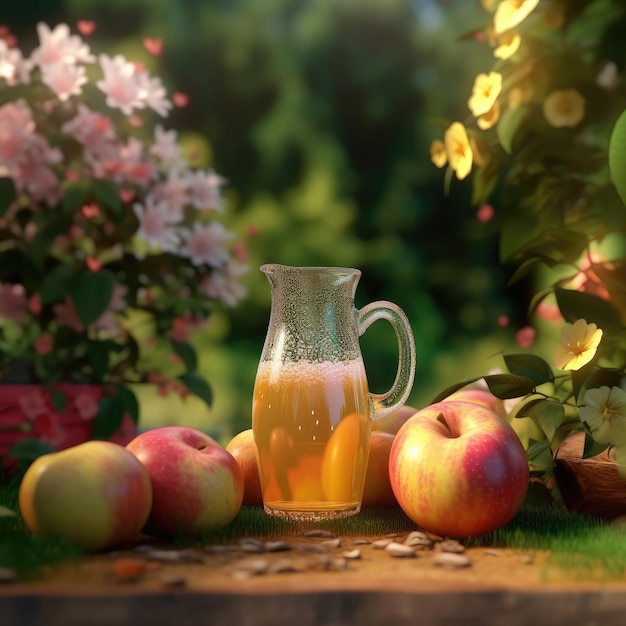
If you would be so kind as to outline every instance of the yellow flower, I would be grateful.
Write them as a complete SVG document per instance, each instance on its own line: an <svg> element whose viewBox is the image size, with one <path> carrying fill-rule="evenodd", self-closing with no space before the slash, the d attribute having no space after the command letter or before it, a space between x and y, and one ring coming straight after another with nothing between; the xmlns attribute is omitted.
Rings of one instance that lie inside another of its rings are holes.
<svg viewBox="0 0 626 626"><path fill-rule="evenodd" d="M445 144L440 139L435 139L432 143L430 147L430 153L432 161L436 167L441 168L445 166L448 159Z"/></svg>
<svg viewBox="0 0 626 626"><path fill-rule="evenodd" d="M496 124L499 119L500 115L500 107L498 101L496 101L491 109L486 113L477 118L477 124L480 129L486 130L492 127Z"/></svg>
<svg viewBox="0 0 626 626"><path fill-rule="evenodd" d="M521 44L521 38L519 34L513 31L508 31L499 36L497 42L497 47L493 50L494 57L504 60L508 59L516 53Z"/></svg>
<svg viewBox="0 0 626 626"><path fill-rule="evenodd" d="M523 80L509 89L508 94L508 109L514 109L520 107L531 99L533 92L533 88L531 82L528 80Z"/></svg>
<svg viewBox="0 0 626 626"><path fill-rule="evenodd" d="M503 0L498 6L494 15L494 31L498 35L517 26L527 18L533 10L537 7L539 0Z"/></svg>
<svg viewBox="0 0 626 626"><path fill-rule="evenodd" d="M626 443L626 392L619 387L603 386L599 388L593 388L586 391L583 398L584 406L580 407L579 412L581 420L586 423L590 430L592 438L599 443L608 444Z"/></svg>
<svg viewBox="0 0 626 626"><path fill-rule="evenodd" d="M453 122L446 131L444 137L445 146L448 157L449 164L459 180L466 178L471 171L473 160L473 155L465 127L459 122Z"/></svg>
<svg viewBox="0 0 626 626"><path fill-rule="evenodd" d="M502 75L497 72L490 72L489 75L481 73L476 77L473 88L472 94L468 101L468 107L476 118L491 110L502 89Z"/></svg>
<svg viewBox="0 0 626 626"><path fill-rule="evenodd" d="M552 91L543 103L543 112L548 122L554 127L574 127L583 119L585 112L585 100L577 90L573 89Z"/></svg>
<svg viewBox="0 0 626 626"><path fill-rule="evenodd" d="M497 0L480 0L480 3L483 8L484 9L489 12L493 12L493 10L497 2Z"/></svg>
<svg viewBox="0 0 626 626"><path fill-rule="evenodd" d="M564 370L578 370L591 361L595 355L603 334L603 331L597 327L596 323L588 323L583 319L578 319L574 324L566 323L561 331L560 342L561 343L554 355L554 362L557 368Z"/></svg>

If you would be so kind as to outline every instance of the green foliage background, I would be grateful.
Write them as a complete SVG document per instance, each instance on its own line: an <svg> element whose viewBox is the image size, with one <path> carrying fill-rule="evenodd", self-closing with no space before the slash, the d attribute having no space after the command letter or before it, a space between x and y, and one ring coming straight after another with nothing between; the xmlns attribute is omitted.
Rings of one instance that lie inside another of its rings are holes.
<svg viewBox="0 0 626 626"><path fill-rule="evenodd" d="M78 19L95 20L97 29L88 39L93 50L110 54L120 51L162 77L168 90L189 93L189 105L175 110L165 124L190 139L204 141L201 158L229 180L227 203L232 229L248 242L250 273L244 280L250 295L236 310L216 313L194 339L200 351L202 372L209 375L216 401L209 414L200 404L155 398L150 390L142 392L142 427L185 422L226 438L249 426L253 382L269 316L270 294L266 278L256 269L263 263L353 266L363 270L356 306L378 299L393 300L405 310L413 326L418 352L417 377L410 403L423 407L445 386L501 365L494 353L513 346L513 333L525 323L526 283L507 288L507 270L497 262L497 242L475 218L469 182L455 183L449 196L444 196L441 172L430 163L429 146L437 131L429 120L454 109L467 116L466 98L476 73L486 66L490 51L479 43L460 46L455 37L471 28L481 16L473 2L440 3L436 0L115 0L34 0L3 5L2 20L18 37L21 49L28 53L36 44L35 23L42 19L52 26L63 20L74 28ZM371 390L381 392L392 383L396 359L395 339L390 328L377 323L361 339ZM163 38L163 55L149 57L141 43L143 37ZM503 313L511 318L511 327L502 330L496 321ZM248 237L251 226L258 234Z"/></svg>

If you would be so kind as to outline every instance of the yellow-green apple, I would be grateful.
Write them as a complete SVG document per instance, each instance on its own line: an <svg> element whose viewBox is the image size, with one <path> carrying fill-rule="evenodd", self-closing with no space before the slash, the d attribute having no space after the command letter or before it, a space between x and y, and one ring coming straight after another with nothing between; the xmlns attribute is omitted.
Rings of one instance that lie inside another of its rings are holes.
<svg viewBox="0 0 626 626"><path fill-rule="evenodd" d="M390 451L395 438L393 434L375 430L371 435L368 462L362 501L362 506L393 506L398 504L391 487L389 476L389 461Z"/></svg>
<svg viewBox="0 0 626 626"><path fill-rule="evenodd" d="M258 505L263 503L257 460L257 450L253 435L252 428L240 432L231 439L226 446L226 450L235 458L239 465L243 475L244 487L243 504L250 505Z"/></svg>
<svg viewBox="0 0 626 626"><path fill-rule="evenodd" d="M402 509L414 522L424 529L442 536L463 537L480 535L505 525L517 514L523 502L528 488L529 472L526 453L518 437L506 420L490 409L480 404L461 401L443 401L424 408L406 422L397 434L390 453L389 470L392 489Z"/></svg>
<svg viewBox="0 0 626 626"><path fill-rule="evenodd" d="M380 417L373 420L372 425L372 430L390 433L395 435L406 421L417 412L416 408L406 405L402 405L396 409Z"/></svg>
<svg viewBox="0 0 626 626"><path fill-rule="evenodd" d="M151 482L146 470L136 457L119 444L93 440L39 457L29 466L20 483L18 497L20 511L27 528L38 534L63 537L86 549L95 551L115 547L137 538L147 520L151 509L152 497Z"/></svg>
<svg viewBox="0 0 626 626"><path fill-rule="evenodd" d="M215 530L226 526L239 512L242 502L244 487L242 472L235 458L207 434L194 428L182 426L166 426L152 429L139 434L125 447L141 461L147 470L152 484L153 500L150 515L144 529L146 533L156 537L171 538L177 534L198 535L205 531Z"/></svg>

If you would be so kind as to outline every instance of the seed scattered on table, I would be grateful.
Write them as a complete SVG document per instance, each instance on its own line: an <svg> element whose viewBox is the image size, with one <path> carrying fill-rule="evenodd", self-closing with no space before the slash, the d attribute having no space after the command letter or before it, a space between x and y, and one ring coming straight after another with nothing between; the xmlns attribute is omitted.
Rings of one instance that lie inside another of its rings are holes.
<svg viewBox="0 0 626 626"><path fill-rule="evenodd" d="M356 539L352 541L352 544L356 546L359 545L368 545L372 544L372 541L367 539Z"/></svg>
<svg viewBox="0 0 626 626"><path fill-rule="evenodd" d="M160 581L163 587L172 589L175 588L184 588L187 584L187 580L182 576L166 575L161 577Z"/></svg>
<svg viewBox="0 0 626 626"><path fill-rule="evenodd" d="M281 540L277 540L275 541L267 541L265 544L265 549L269 552L274 552L287 551L292 549L292 546L287 541Z"/></svg>
<svg viewBox="0 0 626 626"><path fill-rule="evenodd" d="M439 544L439 549L443 552L460 554L465 552L465 547L458 541L454 539L446 539Z"/></svg>
<svg viewBox="0 0 626 626"><path fill-rule="evenodd" d="M433 557L433 564L436 566L440 566L452 569L457 569L471 566L472 562L465 554L448 552L440 552Z"/></svg>
<svg viewBox="0 0 626 626"><path fill-rule="evenodd" d="M303 536L308 537L334 538L335 534L330 531L319 529L313 529L303 533Z"/></svg>
<svg viewBox="0 0 626 626"><path fill-rule="evenodd" d="M342 554L343 557L350 560L356 560L361 558L361 553L359 549L355 547L355 549L348 551L344 551Z"/></svg>
<svg viewBox="0 0 626 626"><path fill-rule="evenodd" d="M404 557L413 558L417 556L415 550L411 547L401 543L396 542L392 542L386 546L385 550L393 557Z"/></svg>
<svg viewBox="0 0 626 626"><path fill-rule="evenodd" d="M487 556L499 557L502 553L500 551L493 549L485 549L483 553Z"/></svg>
<svg viewBox="0 0 626 626"><path fill-rule="evenodd" d="M394 541L390 538L383 538L385 539L374 540L376 541L372 542L372 547L375 549L384 549L390 544Z"/></svg>
<svg viewBox="0 0 626 626"><path fill-rule="evenodd" d="M263 542L257 539L253 538L244 538L239 541L239 547L242 551L250 553L260 553L265 550L265 546Z"/></svg>
<svg viewBox="0 0 626 626"><path fill-rule="evenodd" d="M320 543L310 543L300 543L296 545L296 550L303 552L317 552L321 553L326 552L327 549Z"/></svg>
<svg viewBox="0 0 626 626"><path fill-rule="evenodd" d="M341 542L339 538L335 538L333 539L325 540L319 543L325 547L325 548L334 549L339 547Z"/></svg>

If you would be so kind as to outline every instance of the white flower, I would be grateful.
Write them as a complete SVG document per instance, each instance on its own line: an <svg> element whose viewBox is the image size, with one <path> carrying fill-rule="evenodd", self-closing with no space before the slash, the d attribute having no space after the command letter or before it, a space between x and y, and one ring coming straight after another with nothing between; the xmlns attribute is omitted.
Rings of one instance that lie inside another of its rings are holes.
<svg viewBox="0 0 626 626"><path fill-rule="evenodd" d="M183 246L180 251L180 254L189 258L194 265L206 264L215 267L219 267L228 261L229 255L225 247L225 242L233 236L228 232L222 223L214 222L206 226L198 223L194 224L191 230L180 231L183 241Z"/></svg>
<svg viewBox="0 0 626 626"><path fill-rule="evenodd" d="M188 195L187 186L184 178L176 169L170 170L166 180L156 184L153 191L156 200L166 204L173 215L173 222L176 215L176 222L183 220L184 215L184 209L188 201Z"/></svg>
<svg viewBox="0 0 626 626"><path fill-rule="evenodd" d="M19 82L24 83L28 82L30 72L34 64L29 60L24 60L21 51L15 48L9 48L4 40L0 38L0 78L4 78L8 86L14 85Z"/></svg>
<svg viewBox="0 0 626 626"><path fill-rule="evenodd" d="M176 252L179 244L179 238L166 203L159 203L155 201L152 195L147 195L145 205L136 202L133 206L134 212L139 221L139 228L137 232L137 237L153 246L155 246L166 252Z"/></svg>
<svg viewBox="0 0 626 626"><path fill-rule="evenodd" d="M593 439L599 443L626 444L626 393L618 387L601 386L603 387L590 389L585 392L583 399L584 404L579 410L581 420L586 423L590 430Z"/></svg>
<svg viewBox="0 0 626 626"><path fill-rule="evenodd" d="M603 334L603 331L594 323L587 324L586 320L580 319L573 324L566 323L561 331L560 344L555 353L554 360L556 367L563 370L578 370L591 361L595 355Z"/></svg>
<svg viewBox="0 0 626 626"><path fill-rule="evenodd" d="M107 96L106 102L108 106L119 109L126 115L131 115L134 108L145 108L145 89L139 82L135 73L135 66L119 54L112 58L105 54L101 54L99 59L104 78L96 83L97 87Z"/></svg>

